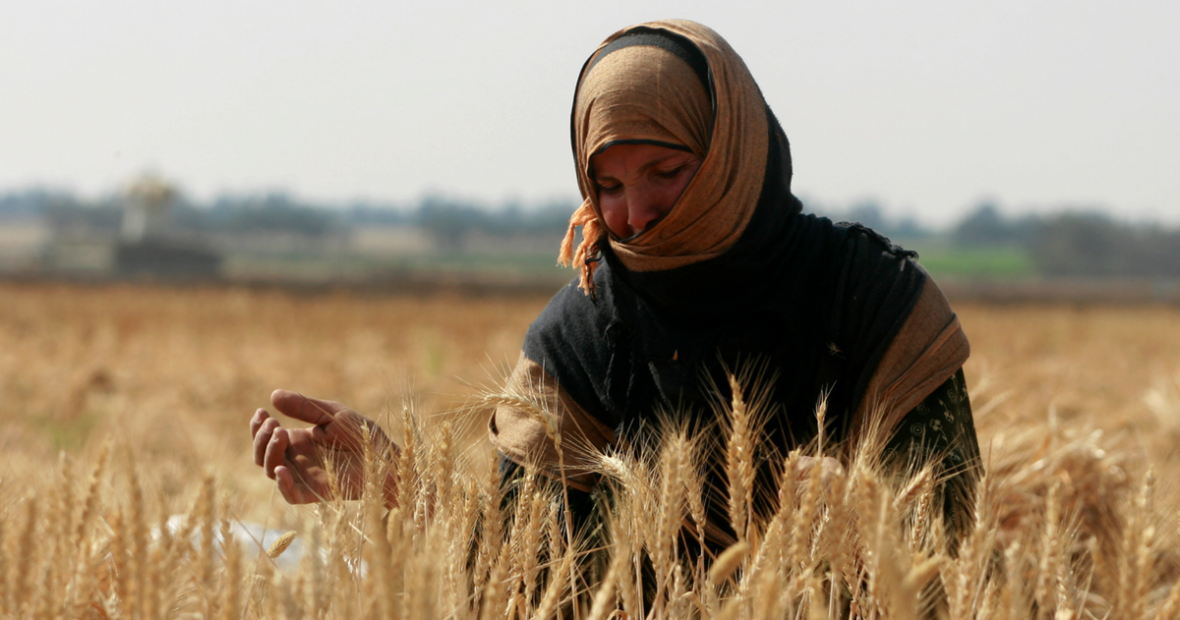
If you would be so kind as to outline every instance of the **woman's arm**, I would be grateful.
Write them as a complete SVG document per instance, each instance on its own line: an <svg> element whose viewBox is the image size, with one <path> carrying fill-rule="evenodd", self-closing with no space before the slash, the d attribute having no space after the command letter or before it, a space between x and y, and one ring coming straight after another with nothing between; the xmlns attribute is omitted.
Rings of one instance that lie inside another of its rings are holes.
<svg viewBox="0 0 1180 620"><path fill-rule="evenodd" d="M529 359L522 353L502 392L489 397L496 405L489 420L489 439L501 455L516 463L534 463L548 476L556 480L564 480L570 488L588 492L598 481L593 471L593 459L615 441L614 431L589 414L537 363ZM560 450L554 439L560 438Z"/></svg>
<svg viewBox="0 0 1180 620"><path fill-rule="evenodd" d="M884 464L909 472L914 472L928 465L933 465L933 473L937 482L936 493L943 506L944 518L952 539L957 539L970 526L975 497L975 487L983 472L970 403L962 368L943 383L901 419L887 443L883 455Z"/></svg>

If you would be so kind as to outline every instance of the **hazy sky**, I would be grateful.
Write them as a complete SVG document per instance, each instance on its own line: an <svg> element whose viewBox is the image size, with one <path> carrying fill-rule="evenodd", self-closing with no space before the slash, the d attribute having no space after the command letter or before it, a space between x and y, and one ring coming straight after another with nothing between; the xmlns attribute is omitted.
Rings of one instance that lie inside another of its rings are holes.
<svg viewBox="0 0 1180 620"><path fill-rule="evenodd" d="M894 214L910 213L937 224L956 219L982 198L993 197L1006 211L1071 204L1105 206L1126 217L1180 220L1180 2L1059 0L878 2L477 2L206 0L196 2L51 0L7 3L0 10L0 190L44 184L95 194L114 190L147 167L158 171L201 200L223 191L245 192L284 189L314 200L409 201L431 191L494 202L514 197L527 201L577 195L568 140L569 107L577 71L600 40L622 26L655 18L680 17L698 20L721 32L745 59L792 141L796 192L833 206L875 196Z"/></svg>

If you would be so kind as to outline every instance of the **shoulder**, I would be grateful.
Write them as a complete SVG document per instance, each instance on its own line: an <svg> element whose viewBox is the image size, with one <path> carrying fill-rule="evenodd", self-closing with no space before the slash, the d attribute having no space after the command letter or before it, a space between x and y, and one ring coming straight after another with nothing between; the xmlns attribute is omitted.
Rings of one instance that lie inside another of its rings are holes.
<svg viewBox="0 0 1180 620"><path fill-rule="evenodd" d="M834 297L831 317L836 338L842 339L845 350L856 349L862 362L872 366L885 346L892 340L915 306L929 280L928 274L916 263L917 254L895 245L886 237L866 226L855 223L832 224L832 234L839 238L831 273Z"/></svg>
<svg viewBox="0 0 1180 620"><path fill-rule="evenodd" d="M854 222L840 222L833 225L834 232L840 236L841 254L842 259L853 272L866 272L878 277L885 275L891 272L903 273L908 271L920 276L922 272L917 267L918 253L901 247L879 232L865 225Z"/></svg>
<svg viewBox="0 0 1180 620"><path fill-rule="evenodd" d="M578 287L578 278L575 278L555 294L530 326L526 340L541 339L547 340L582 341L588 338L592 338L604 328L609 320L609 300L611 293L608 284L609 278L602 278L604 269L598 269L596 275L597 292L593 297Z"/></svg>
<svg viewBox="0 0 1180 620"><path fill-rule="evenodd" d="M867 226L857 222L838 222L832 226L841 231L844 236L851 241L863 244L882 253L898 259L918 259L917 251L907 250L891 242L891 240L879 232Z"/></svg>
<svg viewBox="0 0 1180 620"><path fill-rule="evenodd" d="M604 266L595 273L598 286L595 296L590 296L578 287L577 278L558 292L530 326L524 341L523 352L526 357L539 365L582 407L592 415L605 419L600 391L613 353L612 334L619 331L614 318L612 291Z"/></svg>
<svg viewBox="0 0 1180 620"><path fill-rule="evenodd" d="M797 249L791 260L826 264L834 266L852 261L862 264L876 262L888 262L899 263L906 260L917 260L917 252L905 249L891 242L886 236L866 225L856 222L834 222L828 218L814 214L798 214L790 227L790 242Z"/></svg>
<svg viewBox="0 0 1180 620"><path fill-rule="evenodd" d="M891 242L887 237L867 226L857 223L842 222L833 225L834 232L841 237L837 261L839 266L843 288L853 294L854 298L869 301L878 295L891 293L915 298L928 279L926 272L917 265L918 252L905 249Z"/></svg>
<svg viewBox="0 0 1180 620"><path fill-rule="evenodd" d="M799 277L821 290L825 290L839 298L850 295L844 302L864 299L865 287L880 290L885 284L902 284L904 288L914 288L926 279L925 273L917 266L918 253L900 247L872 228L856 222L834 222L827 218L812 214L799 214L792 229L791 243L797 248L790 255L791 270Z"/></svg>

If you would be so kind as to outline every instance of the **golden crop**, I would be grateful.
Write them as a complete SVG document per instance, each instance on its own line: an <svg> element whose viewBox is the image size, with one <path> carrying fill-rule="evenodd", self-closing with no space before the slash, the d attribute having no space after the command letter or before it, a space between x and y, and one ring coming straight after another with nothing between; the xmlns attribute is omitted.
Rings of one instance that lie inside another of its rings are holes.
<svg viewBox="0 0 1180 620"><path fill-rule="evenodd" d="M683 539L698 537L701 483L697 441L672 430L650 455L608 454L599 465L616 498L596 535L573 535L567 528L559 492L541 476L526 477L513 502L502 503L493 456L483 438L486 404L501 397L496 385L545 299L401 298L338 294L305 295L259 290L5 284L0 296L0 618L357 618L619 618L1180 618L1175 486L1180 418L1180 309L1159 307L959 307L974 350L966 370L987 472L979 497L977 523L954 553L949 553L933 506L929 473L898 481L865 456L828 475L798 453L786 459L779 512L764 518L752 514L742 492L731 495L730 510L747 527L743 539L707 563L685 555ZM287 507L251 459L247 421L276 386L343 401L382 421L404 449L394 462L371 454L367 467L397 474L401 506L386 515L372 491L360 502ZM757 436L746 425L758 417L735 401L724 440L735 480L749 467L728 438ZM282 539L240 545L258 533L241 524L263 525Z"/></svg>

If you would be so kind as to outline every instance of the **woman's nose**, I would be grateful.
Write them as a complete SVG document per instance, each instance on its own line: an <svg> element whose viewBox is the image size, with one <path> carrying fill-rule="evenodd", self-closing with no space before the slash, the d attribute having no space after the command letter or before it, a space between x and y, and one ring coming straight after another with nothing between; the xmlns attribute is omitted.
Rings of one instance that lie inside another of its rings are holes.
<svg viewBox="0 0 1180 620"><path fill-rule="evenodd" d="M647 191L634 191L628 193L628 224L633 235L645 230L662 215L663 211L657 203L657 198Z"/></svg>

